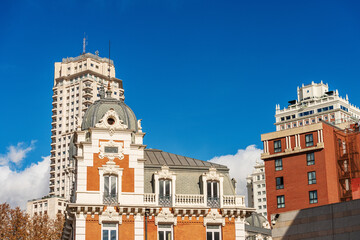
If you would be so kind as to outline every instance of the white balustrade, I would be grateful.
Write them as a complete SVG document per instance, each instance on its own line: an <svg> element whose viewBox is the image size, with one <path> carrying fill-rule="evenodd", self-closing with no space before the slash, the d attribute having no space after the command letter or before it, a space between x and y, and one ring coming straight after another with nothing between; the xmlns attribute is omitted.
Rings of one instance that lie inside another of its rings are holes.
<svg viewBox="0 0 360 240"><path fill-rule="evenodd" d="M184 205L188 206L193 205L204 205L205 201L204 200L204 195L194 194L176 194L175 197L175 205Z"/></svg>
<svg viewBox="0 0 360 240"><path fill-rule="evenodd" d="M245 200L244 196L234 195L224 195L223 198L223 207L232 207L245 206Z"/></svg>
<svg viewBox="0 0 360 240"><path fill-rule="evenodd" d="M155 193L144 193L144 203L147 204L155 204L156 202L156 197Z"/></svg>

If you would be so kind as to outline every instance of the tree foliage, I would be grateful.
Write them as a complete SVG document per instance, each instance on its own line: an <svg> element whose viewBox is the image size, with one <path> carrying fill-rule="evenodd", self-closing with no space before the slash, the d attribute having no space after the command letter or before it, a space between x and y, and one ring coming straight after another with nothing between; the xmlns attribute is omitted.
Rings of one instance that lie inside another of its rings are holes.
<svg viewBox="0 0 360 240"><path fill-rule="evenodd" d="M30 240L34 239L47 240L57 240L61 239L62 230L64 225L64 218L62 214L58 214L56 219L49 219L46 214L42 215L35 215L31 217L17 206L14 210L6 203L2 203L4 204L0 204L0 240Z"/></svg>

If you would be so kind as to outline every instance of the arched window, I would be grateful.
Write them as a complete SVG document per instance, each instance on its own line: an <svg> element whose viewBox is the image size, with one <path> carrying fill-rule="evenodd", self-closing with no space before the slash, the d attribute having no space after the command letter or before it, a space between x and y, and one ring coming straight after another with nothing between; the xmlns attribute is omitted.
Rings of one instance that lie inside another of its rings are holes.
<svg viewBox="0 0 360 240"><path fill-rule="evenodd" d="M117 202L117 188L118 190L117 181L117 176L113 175L105 175L104 178L104 194L103 201L104 199L104 204L109 204L109 205L118 203Z"/></svg>
<svg viewBox="0 0 360 240"><path fill-rule="evenodd" d="M165 179L159 179L159 205L164 206L171 206L172 201L171 200L171 180Z"/></svg>

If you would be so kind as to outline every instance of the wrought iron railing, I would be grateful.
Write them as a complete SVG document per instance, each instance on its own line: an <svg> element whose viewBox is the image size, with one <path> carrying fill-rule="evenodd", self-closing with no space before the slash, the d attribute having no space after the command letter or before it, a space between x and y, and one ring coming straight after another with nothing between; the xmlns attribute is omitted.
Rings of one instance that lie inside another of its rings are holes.
<svg viewBox="0 0 360 240"><path fill-rule="evenodd" d="M159 195L159 205L165 207L171 207L172 205L172 200L171 195Z"/></svg>
<svg viewBox="0 0 360 240"><path fill-rule="evenodd" d="M111 194L105 193L103 197L103 203L107 205L115 205L119 202L117 200L117 195L115 194Z"/></svg>
<svg viewBox="0 0 360 240"><path fill-rule="evenodd" d="M208 195L207 202L207 206L213 208L220 208L220 198L218 197L209 197Z"/></svg>

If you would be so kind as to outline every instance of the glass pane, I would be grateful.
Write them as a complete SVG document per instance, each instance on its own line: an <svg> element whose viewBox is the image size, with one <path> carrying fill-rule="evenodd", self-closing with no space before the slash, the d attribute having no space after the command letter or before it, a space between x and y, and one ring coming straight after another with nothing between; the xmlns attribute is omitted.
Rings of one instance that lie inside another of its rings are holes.
<svg viewBox="0 0 360 240"><path fill-rule="evenodd" d="M164 237L164 232L163 231L159 231L159 240L165 240Z"/></svg>
<svg viewBox="0 0 360 240"><path fill-rule="evenodd" d="M111 230L111 240L116 240L116 230Z"/></svg>
<svg viewBox="0 0 360 240"><path fill-rule="evenodd" d="M218 232L214 232L214 240L220 240L220 233Z"/></svg>
<svg viewBox="0 0 360 240"><path fill-rule="evenodd" d="M171 240L171 231L166 231L166 240Z"/></svg>
<svg viewBox="0 0 360 240"><path fill-rule="evenodd" d="M161 180L159 182L159 191L160 195L164 195L164 182L165 181Z"/></svg>
<svg viewBox="0 0 360 240"><path fill-rule="evenodd" d="M114 196L116 195L116 181L117 177L115 176L111 176L111 195Z"/></svg>
<svg viewBox="0 0 360 240"><path fill-rule="evenodd" d="M209 225L208 224L207 229L217 229L218 230L219 229L219 225Z"/></svg>
<svg viewBox="0 0 360 240"><path fill-rule="evenodd" d="M109 190L109 176L105 176L104 179L104 195L107 196L108 196Z"/></svg>
<svg viewBox="0 0 360 240"><path fill-rule="evenodd" d="M212 196L212 192L211 189L212 185L210 181L208 181L207 184L207 193L208 197L211 197Z"/></svg>
<svg viewBox="0 0 360 240"><path fill-rule="evenodd" d="M212 232L207 232L207 235L206 240L213 240L212 236Z"/></svg>
<svg viewBox="0 0 360 240"><path fill-rule="evenodd" d="M169 196L170 194L170 181L168 180L165 181L166 186L164 187L166 187L165 190L166 190L165 195Z"/></svg>
<svg viewBox="0 0 360 240"><path fill-rule="evenodd" d="M109 230L103 230L103 240L109 240L108 231Z"/></svg>
<svg viewBox="0 0 360 240"><path fill-rule="evenodd" d="M105 149L105 153L118 153L118 147L108 147L106 145L104 151Z"/></svg>
<svg viewBox="0 0 360 240"><path fill-rule="evenodd" d="M213 197L218 197L218 183L217 182L213 182Z"/></svg>

